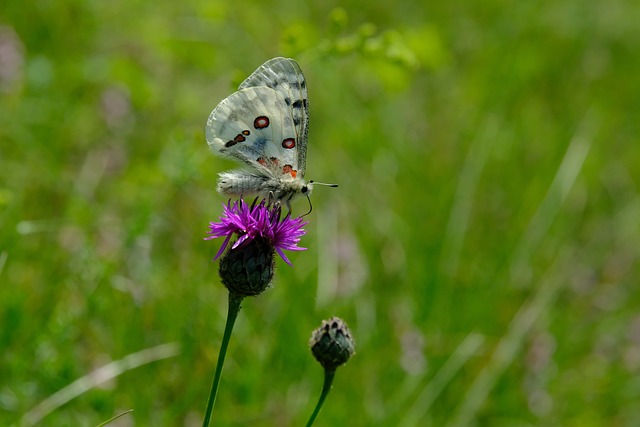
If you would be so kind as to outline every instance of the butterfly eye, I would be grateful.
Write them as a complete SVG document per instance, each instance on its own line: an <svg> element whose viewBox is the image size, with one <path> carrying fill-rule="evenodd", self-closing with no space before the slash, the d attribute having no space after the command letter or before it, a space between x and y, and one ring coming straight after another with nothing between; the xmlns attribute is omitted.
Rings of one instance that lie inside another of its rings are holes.
<svg viewBox="0 0 640 427"><path fill-rule="evenodd" d="M304 194L308 192L308 186L306 185L302 187L300 191L301 191L302 194Z"/></svg>

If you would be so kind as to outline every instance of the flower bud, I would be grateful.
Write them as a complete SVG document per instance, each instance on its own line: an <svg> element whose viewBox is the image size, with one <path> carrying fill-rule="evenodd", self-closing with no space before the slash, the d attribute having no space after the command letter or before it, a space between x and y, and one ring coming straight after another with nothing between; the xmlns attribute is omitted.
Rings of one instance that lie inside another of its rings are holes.
<svg viewBox="0 0 640 427"><path fill-rule="evenodd" d="M323 320L322 325L313 332L309 344L313 355L324 368L330 370L334 370L339 366L347 362L350 357L355 353L355 344L350 332L345 322L336 316L328 320Z"/></svg>
<svg viewBox="0 0 640 427"><path fill-rule="evenodd" d="M267 288L273 277L275 268L275 253L274 248L266 239L258 237L247 242L235 248L229 249L220 260L219 273L222 282L229 292L241 296L254 296L260 294Z"/></svg>

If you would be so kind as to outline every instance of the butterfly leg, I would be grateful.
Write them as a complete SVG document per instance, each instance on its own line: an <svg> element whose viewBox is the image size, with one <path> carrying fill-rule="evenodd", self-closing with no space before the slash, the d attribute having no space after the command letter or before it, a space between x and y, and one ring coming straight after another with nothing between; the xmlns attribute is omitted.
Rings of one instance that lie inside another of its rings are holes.
<svg viewBox="0 0 640 427"><path fill-rule="evenodd" d="M267 205L270 206L273 204L274 204L278 201L277 200L273 191L269 191L269 195L267 201Z"/></svg>
<svg viewBox="0 0 640 427"><path fill-rule="evenodd" d="M289 196L285 201L287 207L290 215L292 215L291 198L292 200L293 196Z"/></svg>

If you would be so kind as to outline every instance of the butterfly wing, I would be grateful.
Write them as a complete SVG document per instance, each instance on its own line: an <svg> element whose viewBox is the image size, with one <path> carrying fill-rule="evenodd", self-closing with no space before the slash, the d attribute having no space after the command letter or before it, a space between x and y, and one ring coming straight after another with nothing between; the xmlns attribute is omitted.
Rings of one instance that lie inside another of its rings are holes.
<svg viewBox="0 0 640 427"><path fill-rule="evenodd" d="M248 165L261 175L276 177L289 173L295 179L299 166L297 148L297 132L286 101L278 90L265 86L243 88L225 99L213 110L208 119L206 129L206 136L209 146L221 156L236 159Z"/></svg>
<svg viewBox="0 0 640 427"><path fill-rule="evenodd" d="M306 168L306 158L307 138L309 119L308 104L308 96L305 78L298 63L294 59L278 57L264 63L239 86L239 90L258 87L267 87L277 91L287 106L283 111L293 124L295 131L295 141L296 161L293 165L298 177L303 178Z"/></svg>

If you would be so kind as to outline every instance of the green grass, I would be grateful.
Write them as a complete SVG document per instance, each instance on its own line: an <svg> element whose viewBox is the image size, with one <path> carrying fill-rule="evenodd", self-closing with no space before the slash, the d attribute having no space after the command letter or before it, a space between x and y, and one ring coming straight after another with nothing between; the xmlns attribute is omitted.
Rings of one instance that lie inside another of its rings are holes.
<svg viewBox="0 0 640 427"><path fill-rule="evenodd" d="M178 2L7 1L0 8L0 425L23 425L51 401L41 426L96 425L127 409L135 410L110 425L200 426L225 322L227 298L212 260L221 242L202 241L209 221L218 218L224 198L214 192L217 173L235 166L208 152L203 128L209 112L261 63L274 56L291 56L300 62L309 84L311 112L307 178L340 184L338 189L316 188L303 252L292 254L293 269L280 262L273 290L245 301L234 330L214 414L215 426L297 426L305 424L319 396L324 375L307 348L311 331L334 314L346 320L356 339L356 355L339 371L315 426L634 426L640 424L640 192L640 29L640 6L631 1L457 2L346 2L340 10L325 2L231 2L186 0ZM99 368L105 382L85 377ZM303 199L293 210L307 209Z"/></svg>

